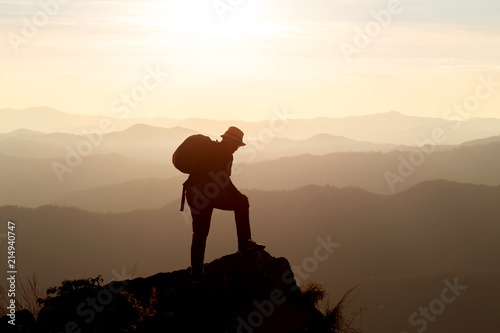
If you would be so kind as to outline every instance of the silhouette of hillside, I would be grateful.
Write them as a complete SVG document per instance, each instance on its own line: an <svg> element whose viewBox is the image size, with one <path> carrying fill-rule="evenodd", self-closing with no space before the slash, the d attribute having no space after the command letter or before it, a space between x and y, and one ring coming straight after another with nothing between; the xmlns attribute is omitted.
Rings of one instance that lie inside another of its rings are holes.
<svg viewBox="0 0 500 333"><path fill-rule="evenodd" d="M291 191L244 191L249 196L252 209L251 218L254 238L268 245L267 250L289 259L298 284L302 285L308 281L323 281L332 301L340 300L341 293L361 281L371 277L376 281L393 280L401 276L435 275L460 269L473 272L500 271L500 266L497 259L500 255L500 187L455 183L447 181L429 181L393 196L378 195L355 188L340 189L327 186L309 186ZM68 277L80 278L102 274L106 281L113 277L113 271L120 271L138 264L141 276L149 276L157 272L183 269L189 261L189 249L192 232L189 213L180 214L177 200L159 209L141 210L124 213L92 213L69 207L43 206L35 209L10 206L0 206L0 219L17 221L16 231L24 241L17 254L21 263L20 274L27 276L36 271L42 286L53 285ZM206 253L207 262L237 250L233 215L225 212L215 212ZM408 284L407 297L394 300L403 291L390 288L390 284L374 284L373 290L357 306L380 306L414 309L414 296L428 291L421 290L428 287L415 281ZM341 244L326 261L319 263L317 269L309 273L301 268L306 258L313 256L319 238ZM477 299L500 284L498 274L483 280L472 280L467 296ZM477 302L464 302L460 311L475 313L474 322L479 328L492 326L488 311L478 315ZM406 322L408 316L419 307L407 313L384 314L385 318L392 315L405 316L396 320ZM480 306L487 308L498 304L487 297ZM384 298L376 299L379 287L388 293ZM0 253L0 260L5 260L5 253Z"/></svg>
<svg viewBox="0 0 500 333"><path fill-rule="evenodd" d="M382 144L367 142L363 142L335 135L323 133L324 134L318 134L303 140L296 140L285 138L274 138L269 143L263 144L257 139L251 139L245 140L250 148L248 151L243 150L235 153L235 159L240 159L244 161L251 159L251 162L256 162L264 160L272 160L283 157L295 156L304 154L321 155L337 152L357 152L380 151L386 152L397 149L404 149L408 150L415 149L415 147L403 147L392 144ZM258 149L258 155L252 150Z"/></svg>
<svg viewBox="0 0 500 333"><path fill-rule="evenodd" d="M147 162L158 163L170 163L171 154L184 139L197 132L179 127L165 128L141 124L136 124L125 130L104 134L102 138L92 137L100 142L93 147L92 154L102 154L113 153ZM388 151L396 149L415 149L415 147L404 147L391 144L378 144L367 142L362 142L329 134L318 134L304 140L295 140L276 137L264 145L261 139L249 136L246 140L251 149L257 149L259 154L252 154L252 158L256 161L303 154L307 153L319 155L335 152L350 151ZM63 133L54 133L48 134L26 130L16 131L0 135L0 154L18 157L49 158L56 158L65 157L67 153L66 146L70 146L74 148L82 141L88 141L88 136ZM213 139L220 139L217 134L212 134ZM244 158L250 151L240 154Z"/></svg>
<svg viewBox="0 0 500 333"><path fill-rule="evenodd" d="M166 118L126 118L106 117L94 115L82 115L66 113L49 107L33 107L20 110L12 109L0 109L0 133L5 133L14 131L21 128L48 133L58 132L62 133L79 134L84 130L99 128L100 121L105 118L111 120L115 131L121 131L126 129L133 125L141 123L154 126L169 127L177 126L178 120Z"/></svg>
<svg viewBox="0 0 500 333"><path fill-rule="evenodd" d="M425 183L394 196L377 195L355 188L340 189L331 187L309 186L292 191L244 191L249 196L252 209L251 219L254 237L267 245L270 251L286 257L296 266L312 254L319 237L331 236L332 241L342 245L327 262L307 277L322 280L334 299L339 299L331 287L336 284L343 291L367 277L382 278L394 278L401 275L434 274L455 269L478 270L500 270L497 258L500 254L500 187L434 181ZM151 275L159 271L181 269L189 262L189 248L192 232L189 211L181 214L178 199L159 209L134 211L125 213L92 213L73 208L43 206L35 209L10 206L0 206L0 219L18 221L17 231L23 238L24 246L20 247L18 254L23 263L22 268L27 275L37 272L42 282L54 284L68 276L76 277L102 274L106 278L111 278L111 271L140 264L141 274ZM235 230L232 213L215 212L207 248L207 261L236 250Z"/></svg>
<svg viewBox="0 0 500 333"><path fill-rule="evenodd" d="M410 151L395 151L387 153L374 152L362 153L335 153L322 156L304 155L250 164L243 164L238 167L243 171L233 177L235 182L242 188L253 188L265 190L292 189L310 184L325 185L331 185L341 187L354 186L362 188L375 193L390 194L392 190L385 177L386 171L398 176L403 175L403 181L394 184L395 192L407 189L423 181L438 179L446 179L451 181L493 185L500 184L500 153L500 142L477 146L463 147L450 150L438 151L424 158L420 165L410 165ZM413 168L413 172L408 172L406 168L403 174L399 171L402 159Z"/></svg>
<svg viewBox="0 0 500 333"><path fill-rule="evenodd" d="M0 154L17 157L48 158L64 158L68 154L67 145L76 150L81 141L92 142L92 154L118 154L129 158L152 163L170 163L171 154L186 137L196 132L179 127L167 128L138 124L124 130L104 134L100 133L89 136L84 134L54 133L48 134L26 130L22 131L18 130L10 133L0 134Z"/></svg>
<svg viewBox="0 0 500 333"><path fill-rule="evenodd" d="M23 128L20 128L8 133L4 133L0 134L0 137L18 137L33 136L41 135L46 134L40 131L36 131Z"/></svg>
<svg viewBox="0 0 500 333"><path fill-rule="evenodd" d="M61 206L77 207L86 210L96 212L125 212L137 209L150 209L159 208L165 205L165 203L179 198L181 190L181 185L185 180L186 176L178 176L166 179L160 179L154 178L132 180L121 183L96 187L91 189L71 192L53 200L50 204Z"/></svg>
<svg viewBox="0 0 500 333"><path fill-rule="evenodd" d="M351 303L352 307L361 311L360 315L363 325L367 332L416 332L420 330L431 333L451 332L458 333L481 332L493 333L500 331L500 319L497 312L500 307L500 271L484 271L480 272L460 271L455 270L439 274L411 276L405 276L392 279L367 281L359 288L363 290ZM452 290L448 289L450 285L458 287ZM447 298L442 300L443 295Z"/></svg>
<svg viewBox="0 0 500 333"><path fill-rule="evenodd" d="M500 119L474 118L460 123L460 127L456 130L452 127L456 123L439 118L417 117L407 116L394 111L384 113L337 118L291 119L277 136L299 140L303 140L321 133L343 136L356 140L380 143L390 143L400 145L415 145L415 140L430 138L429 134L436 128L442 128L449 131L449 136L447 144L458 144L468 141L500 134ZM53 109L41 107L22 110L0 109L0 133L6 133L22 128L44 132L80 133L84 129L96 127L103 117L97 116L83 116L64 113ZM262 129L270 128L270 120L256 122L234 121L221 121L217 120L192 118L184 119L158 118L133 118L125 119L111 118L117 132L136 124L143 124L168 128L178 126L197 132L210 133L217 135L223 133L225 129L232 125L245 129L246 137L257 137ZM278 114L286 115L291 113L278 109ZM277 117L273 114L270 118Z"/></svg>
<svg viewBox="0 0 500 333"><path fill-rule="evenodd" d="M88 155L82 159L82 164L71 173L63 174L64 181L60 184L52 168L53 160L65 164L65 159L45 159L19 158L0 155L0 167L2 183L4 190L0 195L0 200L5 204L17 204L27 206L34 206L53 203L72 204L81 208L100 211L123 211L135 209L160 207L158 198L144 196L144 193L165 193L164 202L174 198L167 194L179 191L181 180L174 190L167 179L171 177L179 177L179 172L170 164L153 164L126 158L119 155ZM386 171L398 176L402 159L408 161L411 151L394 151L388 153L374 152L358 153L354 152L336 153L319 156L303 155L253 163L245 163L235 164L239 171L233 177L235 183L241 188L268 190L289 190L311 184L343 187L356 186L375 193L392 194L392 189L385 177ZM487 144L436 151L425 159L421 165L416 165L413 172L401 182L397 182L393 187L397 193L421 182L436 179L491 185L498 185L500 178L500 153L500 141ZM236 161L245 162L248 155L236 156ZM137 191L130 187L132 179L141 190ZM165 179L156 183L144 180L149 178ZM161 159L171 159L171 155L165 152ZM94 197L103 199L96 204ZM123 189L131 190L124 194ZM119 203L121 197L123 204Z"/></svg>
<svg viewBox="0 0 500 333"><path fill-rule="evenodd" d="M135 179L154 178L166 178L179 175L173 166L165 167L165 165L147 163L127 158L114 154L92 155L83 157L81 163L71 170L73 172L63 172L62 177L63 182L60 182L51 164L55 161L67 166L65 158L55 159L45 159L23 158L0 155L0 177L2 188L0 195L0 201L4 204L16 204L26 206L36 206L49 203L66 193L94 188L99 186L115 184Z"/></svg>
<svg viewBox="0 0 500 333"><path fill-rule="evenodd" d="M495 136L489 137L483 139L479 139L466 142L463 143L462 146L468 146L483 145L487 144L500 142L500 134L499 136Z"/></svg>
<svg viewBox="0 0 500 333"><path fill-rule="evenodd" d="M205 265L205 275L200 284L192 284L189 269L181 270L168 273L158 273L149 277L114 281L102 287L99 286L99 279L90 279L71 282L66 280L43 301L44 306L39 312L36 324L31 321L32 329L37 332L44 333L64 330L70 321L82 332L245 332L335 332L330 329L336 326L337 320L325 317L315 306L315 299L302 292L296 284L290 265L285 258L274 258L264 250L227 255ZM8 328L5 317L0 320L0 327Z"/></svg>
<svg viewBox="0 0 500 333"><path fill-rule="evenodd" d="M62 112L49 107L33 107L20 110L10 109L0 109L0 132L6 133L22 128L46 133L51 132L71 132L76 133L79 128L85 128L99 123L101 116L96 116L76 115Z"/></svg>

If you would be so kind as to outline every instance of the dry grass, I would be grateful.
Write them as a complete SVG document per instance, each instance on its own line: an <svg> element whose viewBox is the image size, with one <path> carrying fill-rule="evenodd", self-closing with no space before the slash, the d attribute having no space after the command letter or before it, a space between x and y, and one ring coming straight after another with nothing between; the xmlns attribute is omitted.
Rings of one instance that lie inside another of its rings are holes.
<svg viewBox="0 0 500 333"><path fill-rule="evenodd" d="M362 282L349 289L342 297L338 303L333 303L327 296L325 289L321 283L312 282L308 282L305 286L301 287L302 292L306 299L313 304L320 310L322 311L326 319L331 333L360 333L361 331L354 327L354 323L359 313L357 310L348 314L348 306L358 295L352 296L353 292L357 289ZM322 306L320 307L320 301Z"/></svg>
<svg viewBox="0 0 500 333"><path fill-rule="evenodd" d="M16 278L16 293L15 297L16 301L16 310L26 309L36 317L41 308L38 299L44 295L39 288L38 278L34 272L31 277L23 278L19 273ZM8 293L9 287L6 280L0 284L0 317L7 314L6 307L10 300Z"/></svg>

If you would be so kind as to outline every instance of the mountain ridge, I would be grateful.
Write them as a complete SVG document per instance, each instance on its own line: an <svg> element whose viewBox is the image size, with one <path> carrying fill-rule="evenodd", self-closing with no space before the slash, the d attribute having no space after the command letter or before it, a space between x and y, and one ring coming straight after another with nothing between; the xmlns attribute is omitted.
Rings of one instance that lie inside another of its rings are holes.
<svg viewBox="0 0 500 333"><path fill-rule="evenodd" d="M499 185L500 172L497 167L500 163L500 141L478 145L449 147L443 150L434 147L435 151L427 154L421 152L426 147L411 151L367 152L339 152L320 155L305 154L278 158L271 160L261 160L253 158L252 151L236 153L234 169L239 171L232 177L234 182L239 188L270 190L291 189L310 184L328 184L339 187L356 186L375 193L390 194L401 191L423 181L442 178L453 181L492 185ZM157 155L164 163L146 162L139 156L127 156L99 152L82 158L82 163L72 172L63 174L63 182L59 183L52 166L53 162L66 163L64 157L39 159L24 157L14 157L0 154L0 169L5 190L0 198L4 203L28 205L32 206L51 202L67 193L111 185L136 179L152 178L165 179L182 175L171 164L171 152L165 150L163 143L159 143ZM411 165L412 154L420 154L424 158L419 165ZM394 177L401 177L393 184L394 192L387 178L388 172ZM155 194L157 185L150 183ZM130 150L130 146L123 145L121 149ZM115 193L116 197L120 197L122 193ZM146 151L139 148L138 153ZM167 188L162 191L171 192Z"/></svg>
<svg viewBox="0 0 500 333"><path fill-rule="evenodd" d="M268 251L288 259L299 285L303 285L307 281L322 281L331 298L337 301L342 296L339 292L344 291L368 277L378 280L391 279L406 275L438 274L455 270L479 272L487 270L500 271L500 267L495 259L500 255L500 206L500 187L455 183L441 180L427 183L396 195L378 195L354 188L341 189L328 186L309 185L293 191L245 191L251 202L252 238L267 245ZM179 213L179 201L172 201L157 209L144 209L121 213L96 213L70 207L46 206L31 208L0 206L0 219L15 221L17 234L22 235L24 246L19 248L19 258L23 263L20 273L26 275L36 272L43 286L48 281L56 283L67 277L95 276L102 273L106 280L112 277L112 273L139 264L141 276L149 276L158 272L183 269L189 261L189 252L192 230L189 212ZM227 212L215 211L207 246L206 259L210 261L237 250L233 215ZM319 243L318 239L338 245L330 256L311 270L307 264ZM414 304L409 296L397 321L404 323L410 314L423 304ZM469 295L475 299L481 295L476 292L481 285L471 281ZM359 306L376 305L376 298ZM492 276L488 285L493 288L497 280ZM477 308L477 303L470 303L470 307ZM390 300L398 295L384 297ZM42 258L54 258L48 262Z"/></svg>
<svg viewBox="0 0 500 333"><path fill-rule="evenodd" d="M440 118L408 116L398 112L389 112L339 118L328 118L324 117L296 119L285 110L278 110L276 115L270 119L256 122L250 122L238 120L217 120L197 118L178 119L157 117L153 118L118 118L110 116L82 116L66 113L48 108L40 108L44 112L39 112L38 117L24 117L19 115L26 110L0 109L0 132L7 132L20 128L24 128L46 132L60 131L78 133L79 129L98 128L100 120L107 118L117 130L122 130L136 123L142 123L165 127L181 126L197 132L202 132L220 135L231 125L241 127L247 135L257 137L264 128L281 128L275 135L297 139L303 139L311 136L319 132L325 132L348 137L356 140L380 143L387 143L413 145L416 139L424 139L429 137L423 133L409 133L410 129L421 126L431 130L438 128L446 128L450 134L447 141L452 144L459 144L468 140L479 139L500 133L500 119L492 118L472 118L460 122L460 128L453 129L454 122ZM389 133L394 133L398 131L402 133L392 142L385 142ZM36 108L30 108L32 114ZM64 121L57 122L58 117ZM51 119L50 124L45 120ZM278 121L280 126L275 126ZM47 119L43 118L44 113Z"/></svg>

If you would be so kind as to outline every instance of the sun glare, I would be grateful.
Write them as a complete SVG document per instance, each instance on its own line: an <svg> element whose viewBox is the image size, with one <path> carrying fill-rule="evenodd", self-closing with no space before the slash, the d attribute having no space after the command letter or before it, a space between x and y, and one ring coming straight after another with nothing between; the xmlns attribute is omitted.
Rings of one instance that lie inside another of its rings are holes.
<svg viewBox="0 0 500 333"><path fill-rule="evenodd" d="M229 1L215 1L203 2L192 0L174 0L169 2L159 1L154 4L157 19L154 23L158 28L182 38L219 39L248 38L256 38L269 34L269 25L259 19L259 13L262 13L259 2L247 2L241 1L231 6ZM217 5L220 2L221 6Z"/></svg>

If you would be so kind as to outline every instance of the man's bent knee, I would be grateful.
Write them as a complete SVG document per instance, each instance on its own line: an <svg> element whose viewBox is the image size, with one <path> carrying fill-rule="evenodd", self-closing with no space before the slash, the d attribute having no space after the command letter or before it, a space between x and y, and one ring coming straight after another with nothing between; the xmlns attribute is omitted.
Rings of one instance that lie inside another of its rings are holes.
<svg viewBox="0 0 500 333"><path fill-rule="evenodd" d="M243 195L242 195L238 198L237 202L237 205L241 208L249 208L249 200L247 196Z"/></svg>

